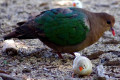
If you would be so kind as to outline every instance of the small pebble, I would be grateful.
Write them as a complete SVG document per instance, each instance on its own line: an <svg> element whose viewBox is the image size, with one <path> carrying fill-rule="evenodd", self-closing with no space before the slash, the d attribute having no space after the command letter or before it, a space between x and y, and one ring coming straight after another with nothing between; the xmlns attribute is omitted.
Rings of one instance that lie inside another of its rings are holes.
<svg viewBox="0 0 120 80"><path fill-rule="evenodd" d="M21 71L24 73L30 73L32 71L30 69L26 68L25 68Z"/></svg>

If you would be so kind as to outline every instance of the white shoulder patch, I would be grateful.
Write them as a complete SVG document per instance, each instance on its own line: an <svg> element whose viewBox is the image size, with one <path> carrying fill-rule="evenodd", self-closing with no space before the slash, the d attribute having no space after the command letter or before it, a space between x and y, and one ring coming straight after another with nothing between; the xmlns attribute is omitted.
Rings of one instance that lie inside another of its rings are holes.
<svg viewBox="0 0 120 80"><path fill-rule="evenodd" d="M84 18L85 25L89 28L87 29L90 29L90 24L87 18Z"/></svg>

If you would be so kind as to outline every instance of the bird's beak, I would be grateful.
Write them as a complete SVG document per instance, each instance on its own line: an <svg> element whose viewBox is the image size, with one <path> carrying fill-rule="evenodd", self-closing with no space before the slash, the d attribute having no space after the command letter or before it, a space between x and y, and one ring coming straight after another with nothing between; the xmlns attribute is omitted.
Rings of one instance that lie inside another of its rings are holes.
<svg viewBox="0 0 120 80"><path fill-rule="evenodd" d="M73 3L73 6L76 7L76 3Z"/></svg>
<svg viewBox="0 0 120 80"><path fill-rule="evenodd" d="M82 71L83 69L83 67L79 67L79 70Z"/></svg>
<svg viewBox="0 0 120 80"><path fill-rule="evenodd" d="M115 36L115 32L113 28L112 29L112 25L110 28L112 32L113 36Z"/></svg>

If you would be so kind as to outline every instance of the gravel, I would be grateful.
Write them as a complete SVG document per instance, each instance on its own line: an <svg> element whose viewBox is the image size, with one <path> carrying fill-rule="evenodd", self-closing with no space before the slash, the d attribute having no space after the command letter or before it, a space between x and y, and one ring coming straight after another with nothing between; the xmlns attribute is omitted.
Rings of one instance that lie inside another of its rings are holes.
<svg viewBox="0 0 120 80"><path fill-rule="evenodd" d="M91 59L93 66L93 71L91 75L89 76L80 77L76 76L75 78L72 78L72 73L73 73L72 69L72 65L74 57L71 55L66 54L68 53L61 54L64 56L64 60L59 59L57 55L49 48L42 43L42 42L37 39L21 40L15 39L14 38L15 42L20 42L24 45L20 46L18 51L19 55L13 56L3 55L2 49L2 45L0 48L0 72L4 71L4 72L9 74L10 76L19 78L23 78L27 80L73 80L71 79L84 80L103 79L106 77L104 76L99 76L97 72L97 66L103 65L105 72L104 74L107 75L107 79L110 80L116 80L120 79L120 51L120 26L119 28L120 22L120 18L119 20L120 14L120 1L118 0L81 0L83 3L83 8L90 11L95 12L106 12L114 16L116 20L115 26L114 28L116 33L116 37L113 37L110 31L105 32L104 36L99 39L99 41L89 47L88 47L81 51L79 52L86 56L90 56L94 54L98 53L101 51L102 53L96 55L99 55L93 58L95 59ZM60 4L61 1L63 1L63 0L57 1L59 0L0 0L0 37L14 30L14 25L18 22L27 20L31 14L38 14L43 11L46 10L54 8L63 7L68 7L72 6L70 0L66 0L64 4ZM2 40L0 38L0 45L2 44ZM28 47L28 49L24 48L21 47L26 46ZM13 26L13 27L9 27L9 26ZM116 64L111 64L114 63Z"/></svg>

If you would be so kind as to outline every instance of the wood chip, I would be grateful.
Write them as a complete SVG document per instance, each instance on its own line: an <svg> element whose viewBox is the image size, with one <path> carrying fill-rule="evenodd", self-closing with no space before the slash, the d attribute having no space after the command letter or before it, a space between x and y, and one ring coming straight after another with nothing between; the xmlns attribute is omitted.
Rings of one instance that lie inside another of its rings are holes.
<svg viewBox="0 0 120 80"><path fill-rule="evenodd" d="M23 80L21 79L15 78L11 76L6 74L0 73L0 78L1 76L3 80Z"/></svg>
<svg viewBox="0 0 120 80"><path fill-rule="evenodd" d="M99 51L97 52L87 56L89 59L95 59L100 58L98 57L104 53L103 51Z"/></svg>
<svg viewBox="0 0 120 80"><path fill-rule="evenodd" d="M103 44L119 44L120 42L120 41L115 40L111 40L109 41L103 42Z"/></svg>
<svg viewBox="0 0 120 80"><path fill-rule="evenodd" d="M0 70L0 73L4 73L7 74L9 73L2 70Z"/></svg>
<svg viewBox="0 0 120 80"><path fill-rule="evenodd" d="M120 61L118 60L116 61L110 61L105 63L104 66L120 66Z"/></svg>

